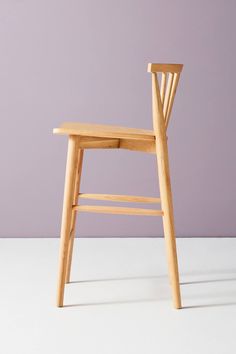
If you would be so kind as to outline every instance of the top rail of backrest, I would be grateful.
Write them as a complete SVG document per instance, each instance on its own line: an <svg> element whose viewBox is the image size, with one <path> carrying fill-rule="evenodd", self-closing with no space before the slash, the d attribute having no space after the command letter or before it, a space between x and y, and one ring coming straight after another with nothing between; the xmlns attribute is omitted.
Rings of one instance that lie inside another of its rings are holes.
<svg viewBox="0 0 236 354"><path fill-rule="evenodd" d="M181 72L183 68L183 64L168 64L154 63L150 63L149 62L147 71L153 73L181 73Z"/></svg>

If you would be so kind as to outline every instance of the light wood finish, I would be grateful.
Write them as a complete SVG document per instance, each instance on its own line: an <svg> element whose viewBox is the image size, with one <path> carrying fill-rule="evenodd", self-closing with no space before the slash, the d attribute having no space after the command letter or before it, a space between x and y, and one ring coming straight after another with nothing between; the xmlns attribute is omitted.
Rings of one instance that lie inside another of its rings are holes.
<svg viewBox="0 0 236 354"><path fill-rule="evenodd" d="M131 215L156 216L162 216L163 214L162 210L146 209L138 208L118 207L107 206L87 205L76 205L72 207L74 208L72 209L82 212L101 213L110 214Z"/></svg>
<svg viewBox="0 0 236 354"><path fill-rule="evenodd" d="M181 73L182 69L183 69L183 65L181 64L159 64L149 63L148 66L148 70L146 71L153 73Z"/></svg>
<svg viewBox="0 0 236 354"><path fill-rule="evenodd" d="M145 140L124 139L120 139L120 143L119 147L122 149L128 149L126 150L136 151L155 154L156 153L155 144L155 140L151 141Z"/></svg>
<svg viewBox="0 0 236 354"><path fill-rule="evenodd" d="M72 259L73 249L75 234L75 227L76 223L77 211L73 210L71 225L70 234L69 244L68 255L66 270L66 283L69 283L70 279L71 265ZM76 170L77 171L75 184L73 201L73 205L78 204L79 197L80 181L81 179L82 167L84 150L79 148L77 161ZM80 145L80 144L81 143L77 144Z"/></svg>
<svg viewBox="0 0 236 354"><path fill-rule="evenodd" d="M153 216L162 216L166 246L173 301L175 308L181 308L181 300L174 223L174 218L170 176L167 140L166 131L169 123L175 95L183 65L179 64L149 64L148 69L152 78L152 99L153 121L153 130L131 128L109 125L103 125L71 122L64 123L53 131L56 134L64 134L69 136L65 185L61 233L61 243L57 306L63 306L65 281L69 281L74 238L75 234L75 224L77 212L103 213L113 214ZM80 193L79 188L81 176L83 149L113 149L116 148L155 154L157 159L160 193L161 198L136 196ZM161 203L161 210L97 205L80 205L80 199L89 199L119 202L144 203Z"/></svg>
<svg viewBox="0 0 236 354"><path fill-rule="evenodd" d="M60 127L53 130L54 134L78 135L83 136L99 137L108 138L124 138L138 140L147 140L152 141L155 139L154 132L151 130L139 129L124 127L110 125L106 125L90 124L84 123L66 122L68 123L63 123Z"/></svg>
<svg viewBox="0 0 236 354"><path fill-rule="evenodd" d="M166 119L167 112L169 107L170 101L171 92L173 83L174 75L173 73L170 73L168 79L167 87L166 89L165 98L163 104L163 111L164 119Z"/></svg>
<svg viewBox="0 0 236 354"><path fill-rule="evenodd" d="M114 138L107 138L93 137L81 136L80 141L79 147L82 149L107 149L118 148L141 152L156 154L155 142L155 139L151 140L144 140L126 139L122 138L118 139Z"/></svg>
<svg viewBox="0 0 236 354"><path fill-rule="evenodd" d="M160 93L161 101L163 108L163 113L165 124L166 129L167 129L173 105L174 99L178 84L180 76L180 74L178 66L177 65L177 69L173 68L171 72L162 72L162 73L160 81ZM157 82L158 80L159 82L158 77L159 72L155 73L156 72L152 72L156 74ZM156 129L154 125L154 130Z"/></svg>
<svg viewBox="0 0 236 354"><path fill-rule="evenodd" d="M79 197L83 199L102 200L109 201L122 202L126 202L145 203L160 203L162 199L153 197L133 196L123 195L100 194L91 194L81 193L80 192Z"/></svg>
<svg viewBox="0 0 236 354"><path fill-rule="evenodd" d="M163 220L164 232L166 244L170 277L174 307L178 309L181 308L181 298L180 291L178 267L176 246L174 225L174 221L172 197L170 177L169 166L165 121L158 83L156 74L152 72L152 83L153 105L153 118L156 128L155 132L158 139L156 139L156 148L159 177L160 194L161 198L161 204L164 215L163 216Z"/></svg>
<svg viewBox="0 0 236 354"><path fill-rule="evenodd" d="M151 140L144 140L126 139L122 138L118 139L114 138L108 138L81 136L80 139L79 147L82 149L106 149L119 148L148 153L156 153L155 143L155 139Z"/></svg>
<svg viewBox="0 0 236 354"><path fill-rule="evenodd" d="M79 148L82 149L95 149L93 148L100 149L104 149L119 148L120 140L118 139L103 138L93 137L86 137L82 136L80 139Z"/></svg>
<svg viewBox="0 0 236 354"><path fill-rule="evenodd" d="M70 235L72 218L72 211L76 178L76 169L78 158L78 150L79 138L76 136L69 136L67 157L66 170L65 180L64 195L63 210L62 214L61 235L59 265L58 295L57 300L57 305L61 308L63 305L64 291L65 283L67 260Z"/></svg>
<svg viewBox="0 0 236 354"><path fill-rule="evenodd" d="M180 74L178 73L176 74L174 74L173 83L171 90L169 103L167 112L166 113L165 120L165 124L167 128L169 122L172 109L175 96L179 80L180 76Z"/></svg>
<svg viewBox="0 0 236 354"><path fill-rule="evenodd" d="M163 74L162 72L161 86L161 90L160 95L161 93L161 99L163 105L165 100L166 86L167 78L167 74L165 71Z"/></svg>

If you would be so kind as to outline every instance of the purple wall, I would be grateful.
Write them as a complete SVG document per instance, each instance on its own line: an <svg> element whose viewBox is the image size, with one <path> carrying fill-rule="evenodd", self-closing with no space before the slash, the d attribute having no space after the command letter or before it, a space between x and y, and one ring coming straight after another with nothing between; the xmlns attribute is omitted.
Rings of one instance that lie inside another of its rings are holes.
<svg viewBox="0 0 236 354"><path fill-rule="evenodd" d="M148 62L176 62L185 63L169 129L169 143L171 158L171 169L175 207L176 229L178 236L236 236L236 187L236 153L235 62L236 2L232 0L204 1L174 0L104 1L74 0L4 1L0 3L0 38L1 48L0 63L1 159L0 208L1 216L0 237L51 237L59 235L66 152L66 137L52 136L52 129L65 120L114 124L147 128L151 128L151 77L146 71ZM158 195L155 156L123 151L90 151L85 154L85 162L81 188L85 192ZM154 236L162 234L160 218L145 217L141 218L92 214L80 214L78 233L82 236Z"/></svg>

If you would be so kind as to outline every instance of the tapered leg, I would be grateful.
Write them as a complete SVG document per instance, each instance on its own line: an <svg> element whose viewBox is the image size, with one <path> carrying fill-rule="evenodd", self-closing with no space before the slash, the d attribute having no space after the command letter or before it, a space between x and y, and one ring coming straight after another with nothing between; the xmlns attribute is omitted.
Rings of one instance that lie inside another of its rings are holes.
<svg viewBox="0 0 236 354"><path fill-rule="evenodd" d="M160 190L162 209L164 213L163 217L163 221L164 233L166 245L168 261L168 265L171 285L172 289L172 294L174 307L178 309L181 308L181 298L179 280L178 264L177 255L175 235L174 224L173 207L171 187L169 168L168 154L168 150L166 137L165 135L156 139L158 169Z"/></svg>
<svg viewBox="0 0 236 354"><path fill-rule="evenodd" d="M58 290L57 305L62 308L63 304L66 273L66 268L67 262L69 241L72 217L72 210L74 194L76 177L76 169L78 158L78 150L79 136L69 136L68 147L67 159L65 180L64 195L61 230L60 252L59 261L59 269Z"/></svg>
<svg viewBox="0 0 236 354"><path fill-rule="evenodd" d="M68 250L68 254L66 272L66 283L69 283L70 279L71 265L72 259L73 249L75 234L75 229L77 212L75 209L72 214L71 227L69 243ZM73 204L76 205L78 204L79 193L81 176L82 171L83 155L84 151L81 149L79 149L76 169L77 173L76 172L76 177L74 193Z"/></svg>

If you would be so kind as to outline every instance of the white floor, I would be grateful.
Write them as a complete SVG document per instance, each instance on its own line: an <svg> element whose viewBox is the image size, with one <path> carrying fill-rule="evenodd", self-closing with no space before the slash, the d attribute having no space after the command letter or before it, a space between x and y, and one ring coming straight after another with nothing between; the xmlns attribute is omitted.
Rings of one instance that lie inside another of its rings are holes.
<svg viewBox="0 0 236 354"><path fill-rule="evenodd" d="M173 310L171 300L167 274L164 243L162 239L76 239L72 276L72 283L66 286L65 307L59 309L55 307L55 300L59 239L0 239L0 354L59 354L63 353L100 354L153 354L177 354L221 354L236 353L236 239L224 239L179 239L178 244L183 310Z"/></svg>

